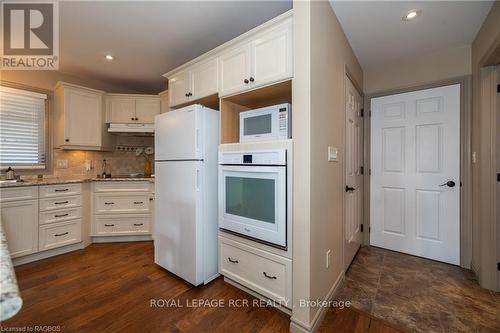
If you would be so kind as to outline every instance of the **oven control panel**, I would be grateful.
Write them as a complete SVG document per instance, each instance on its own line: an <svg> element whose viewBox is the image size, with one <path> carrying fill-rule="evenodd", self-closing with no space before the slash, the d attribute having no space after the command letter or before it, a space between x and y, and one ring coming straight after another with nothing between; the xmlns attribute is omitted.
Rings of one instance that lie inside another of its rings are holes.
<svg viewBox="0 0 500 333"><path fill-rule="evenodd" d="M286 165L286 149L280 149L278 150L247 151L227 152L219 152L219 164L230 165Z"/></svg>

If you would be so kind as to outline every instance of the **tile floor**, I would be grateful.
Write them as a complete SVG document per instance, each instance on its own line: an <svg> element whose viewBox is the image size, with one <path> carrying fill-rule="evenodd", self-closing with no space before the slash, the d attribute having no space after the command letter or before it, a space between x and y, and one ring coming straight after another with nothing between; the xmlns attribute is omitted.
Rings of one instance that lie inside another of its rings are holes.
<svg viewBox="0 0 500 333"><path fill-rule="evenodd" d="M361 248L346 274L346 280L337 298L352 301L354 307L386 321L410 332L500 332L500 294L480 288L472 273L459 267L374 247Z"/></svg>

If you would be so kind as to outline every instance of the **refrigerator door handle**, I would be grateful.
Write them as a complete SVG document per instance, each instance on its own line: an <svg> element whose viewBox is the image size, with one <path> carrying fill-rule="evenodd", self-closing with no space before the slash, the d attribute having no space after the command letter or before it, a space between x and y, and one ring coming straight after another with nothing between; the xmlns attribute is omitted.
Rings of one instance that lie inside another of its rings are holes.
<svg viewBox="0 0 500 333"><path fill-rule="evenodd" d="M198 168L196 171L196 191L200 191L200 171Z"/></svg>
<svg viewBox="0 0 500 333"><path fill-rule="evenodd" d="M198 153L200 149L199 150L200 144L199 142L200 138L200 129L198 128L196 128L195 135L195 148Z"/></svg>

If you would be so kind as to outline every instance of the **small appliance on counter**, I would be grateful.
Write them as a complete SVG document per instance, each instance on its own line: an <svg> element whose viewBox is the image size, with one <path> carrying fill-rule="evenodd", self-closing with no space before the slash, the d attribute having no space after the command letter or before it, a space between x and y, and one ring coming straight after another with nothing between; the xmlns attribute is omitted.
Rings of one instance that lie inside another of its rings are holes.
<svg viewBox="0 0 500 333"><path fill-rule="evenodd" d="M217 163L219 136L219 112L200 105L192 105L187 107L160 114L155 117L155 203L154 253L155 263L194 285L206 284L218 276L218 231L217 208Z"/></svg>
<svg viewBox="0 0 500 333"><path fill-rule="evenodd" d="M291 138L291 105L286 103L247 111L240 112L240 143L273 140L287 139Z"/></svg>

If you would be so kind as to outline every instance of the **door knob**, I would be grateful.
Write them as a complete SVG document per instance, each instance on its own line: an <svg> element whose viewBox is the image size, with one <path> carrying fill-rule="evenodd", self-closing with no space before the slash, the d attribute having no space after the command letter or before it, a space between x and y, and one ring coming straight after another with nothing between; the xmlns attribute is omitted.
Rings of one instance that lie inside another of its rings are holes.
<svg viewBox="0 0 500 333"><path fill-rule="evenodd" d="M447 181L447 182L440 185L438 186L444 186L453 187L457 184L455 182L450 180L451 181Z"/></svg>
<svg viewBox="0 0 500 333"><path fill-rule="evenodd" d="M355 190L355 188L354 187L350 187L346 185L345 190L345 192L351 192Z"/></svg>

